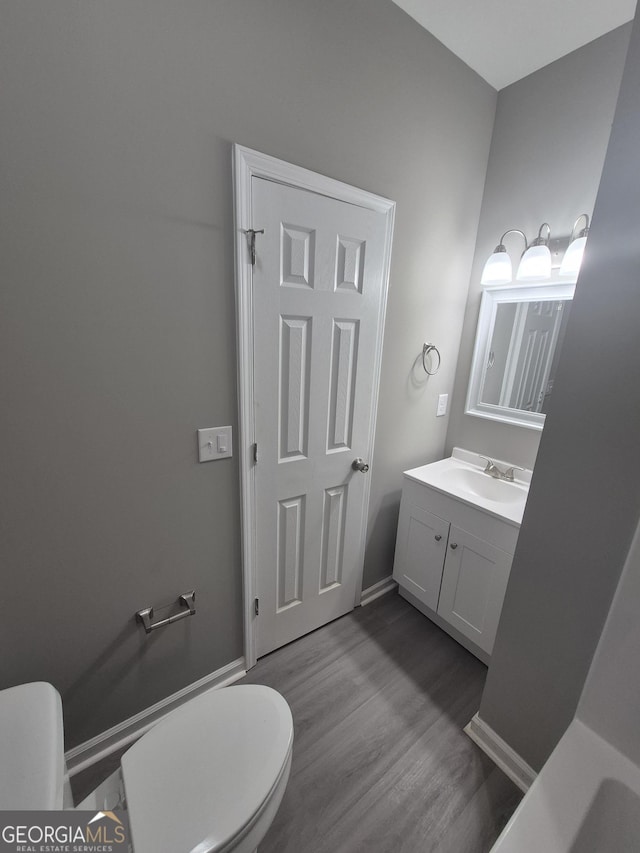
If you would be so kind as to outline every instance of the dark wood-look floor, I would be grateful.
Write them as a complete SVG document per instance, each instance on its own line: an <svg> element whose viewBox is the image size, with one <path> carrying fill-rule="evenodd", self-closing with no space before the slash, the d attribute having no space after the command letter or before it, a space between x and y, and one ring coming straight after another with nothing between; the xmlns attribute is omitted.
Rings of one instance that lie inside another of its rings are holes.
<svg viewBox="0 0 640 853"><path fill-rule="evenodd" d="M461 730L477 710L486 674L485 666L396 594L389 594L263 658L241 683L269 684L284 695L292 710L295 728L293 763L289 783L276 819L260 847L260 853L466 853L487 852L522 797L519 791ZM73 780L77 800L109 773L117 759L112 758L103 768L95 767Z"/></svg>

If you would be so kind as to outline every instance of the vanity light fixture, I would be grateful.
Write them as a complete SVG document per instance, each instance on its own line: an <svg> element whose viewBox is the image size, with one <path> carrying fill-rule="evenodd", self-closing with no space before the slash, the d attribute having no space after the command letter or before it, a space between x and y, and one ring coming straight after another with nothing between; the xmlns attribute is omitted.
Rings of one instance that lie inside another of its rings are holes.
<svg viewBox="0 0 640 853"><path fill-rule="evenodd" d="M547 279L551 277L551 256L549 246L551 231L549 224L545 222L540 227L538 236L524 254L519 265L516 278L520 281L529 281L534 280ZM545 227L547 230L547 236L542 238L542 232Z"/></svg>
<svg viewBox="0 0 640 853"><path fill-rule="evenodd" d="M504 245L504 240L507 235L511 233L515 233L519 234L523 237L525 245L525 252L528 248L527 238L524 233L518 229L509 229L501 236L499 244L485 264L481 279L481 284L504 284L512 281L513 273L511 259Z"/></svg>
<svg viewBox="0 0 640 853"><path fill-rule="evenodd" d="M564 256L559 272L559 276L568 276L575 277L579 272L586 244L586 241L589 230L589 216L586 214L581 214L575 222L571 233L570 244ZM585 226L574 239L578 223L583 217L585 220Z"/></svg>
<svg viewBox="0 0 640 853"><path fill-rule="evenodd" d="M510 229L504 232L493 253L485 263L481 278L481 285L501 285L513 282L512 261L504 245L505 237L512 233L518 234L524 239L525 247L517 271L516 280L522 282L538 282L551 280L552 264L550 247L551 229L548 223L544 222L540 227L537 237L530 246L525 235L520 229ZM575 280L579 272L590 227L590 218L585 212L579 216L574 223L565 253L557 275ZM555 244L566 243L566 238L560 238ZM578 227L581 220L585 220L583 229Z"/></svg>

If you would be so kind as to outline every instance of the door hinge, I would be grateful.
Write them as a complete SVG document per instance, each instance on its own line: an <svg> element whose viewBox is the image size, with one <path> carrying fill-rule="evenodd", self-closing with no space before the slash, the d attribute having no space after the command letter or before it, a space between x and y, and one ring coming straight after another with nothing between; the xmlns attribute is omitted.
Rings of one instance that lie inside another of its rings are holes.
<svg viewBox="0 0 640 853"><path fill-rule="evenodd" d="M251 266L255 266L256 260L256 255L255 240L256 234L264 234L264 229L247 229L245 232L247 235L250 257Z"/></svg>
<svg viewBox="0 0 640 853"><path fill-rule="evenodd" d="M259 599L255 597L254 604L254 612L255 616L259 616Z"/></svg>
<svg viewBox="0 0 640 853"><path fill-rule="evenodd" d="M257 443L254 443L252 447L253 447L253 460L254 464L257 464L258 460L258 447Z"/></svg>

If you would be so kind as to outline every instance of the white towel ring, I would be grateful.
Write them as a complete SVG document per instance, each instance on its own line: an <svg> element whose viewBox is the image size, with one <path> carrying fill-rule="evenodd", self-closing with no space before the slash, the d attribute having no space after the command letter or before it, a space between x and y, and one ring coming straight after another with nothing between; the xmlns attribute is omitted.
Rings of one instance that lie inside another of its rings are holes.
<svg viewBox="0 0 640 853"><path fill-rule="evenodd" d="M441 361L441 356L437 347L431 343L423 343L422 360L423 367L426 373L431 376L436 375L440 369ZM426 356L432 352L436 352L438 358L438 362L435 370L431 371L426 367Z"/></svg>

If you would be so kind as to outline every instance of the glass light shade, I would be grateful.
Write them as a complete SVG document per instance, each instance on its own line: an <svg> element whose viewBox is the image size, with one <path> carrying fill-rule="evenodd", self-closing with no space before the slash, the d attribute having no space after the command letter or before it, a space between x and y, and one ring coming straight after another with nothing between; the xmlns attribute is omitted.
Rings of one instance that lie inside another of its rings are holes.
<svg viewBox="0 0 640 853"><path fill-rule="evenodd" d="M517 280L537 280L550 278L551 274L551 255L548 246L544 245L534 245L527 250L523 256L520 262L517 274Z"/></svg>
<svg viewBox="0 0 640 853"><path fill-rule="evenodd" d="M569 276L574 277L578 275L580 268L584 252L587 238L584 236L576 239L570 244L564 256L559 272L559 276Z"/></svg>
<svg viewBox="0 0 640 853"><path fill-rule="evenodd" d="M481 284L498 284L507 283L512 281L512 264L510 256L505 250L501 252L494 252L486 262L483 271L481 279Z"/></svg>

